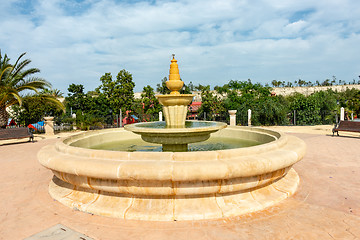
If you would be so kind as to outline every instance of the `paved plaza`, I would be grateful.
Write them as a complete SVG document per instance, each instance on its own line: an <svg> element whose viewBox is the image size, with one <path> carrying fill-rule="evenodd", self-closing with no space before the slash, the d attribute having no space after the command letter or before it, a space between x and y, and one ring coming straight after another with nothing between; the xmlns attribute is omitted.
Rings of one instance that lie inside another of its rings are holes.
<svg viewBox="0 0 360 240"><path fill-rule="evenodd" d="M51 138L37 137L35 143L20 143L4 144L0 146L0 239L8 240L17 239L23 239L60 224L94 239L187 239L287 239L360 239L360 134L353 134L341 133L340 137L331 137L331 126L325 127L314 127L276 127L272 129L281 130L305 140L307 147L307 153L303 160L293 166L301 178L300 186L296 194L279 204L266 210L243 216L215 220L193 221L158 222L123 220L97 216L77 211L64 206L50 197L48 193L48 185L52 177L52 172L44 168L38 163L36 155L41 147L60 141L56 136Z"/></svg>

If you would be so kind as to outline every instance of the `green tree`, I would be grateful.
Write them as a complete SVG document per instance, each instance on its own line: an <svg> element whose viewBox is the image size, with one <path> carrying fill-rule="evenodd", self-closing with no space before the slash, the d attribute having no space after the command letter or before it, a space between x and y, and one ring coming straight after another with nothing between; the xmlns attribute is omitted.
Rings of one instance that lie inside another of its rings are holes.
<svg viewBox="0 0 360 240"><path fill-rule="evenodd" d="M321 83L321 86L331 86L330 79L327 79L325 80Z"/></svg>
<svg viewBox="0 0 360 240"><path fill-rule="evenodd" d="M228 110L237 110L237 121L243 125L247 125L247 113L248 109L252 109L252 125L264 125L285 124L288 122L287 115L287 102L283 97L271 96L270 87L265 87L258 83L253 84L250 79L246 81L236 81L232 80L227 84L222 87L217 88L219 92L226 95L224 102L225 108Z"/></svg>
<svg viewBox="0 0 360 240"><path fill-rule="evenodd" d="M337 101L336 94L333 90L329 89L327 89L329 90L316 92L310 95L309 98L314 98L314 99L317 103L319 107L320 120L320 124L331 124L335 122L335 116L337 108Z"/></svg>
<svg viewBox="0 0 360 240"><path fill-rule="evenodd" d="M42 93L52 96L56 98L61 98L63 97L63 93L60 90L56 89L46 89L42 90Z"/></svg>
<svg viewBox="0 0 360 240"><path fill-rule="evenodd" d="M166 83L168 80L165 76L161 81L161 83L157 85L156 91L163 95L168 94L170 94L170 90L167 88ZM181 95L182 94L190 94L194 91L194 87L191 81L188 85L186 84L184 84L183 88L179 91Z"/></svg>
<svg viewBox="0 0 360 240"><path fill-rule="evenodd" d="M286 85L286 87L292 87L293 85L293 83L288 81Z"/></svg>
<svg viewBox="0 0 360 240"><path fill-rule="evenodd" d="M192 84L191 80L187 86L190 92L193 92L195 89L193 83Z"/></svg>
<svg viewBox="0 0 360 240"><path fill-rule="evenodd" d="M306 86L307 84L308 83L304 80L300 79L296 82L296 81L294 82L298 84L298 86L303 87L301 86Z"/></svg>
<svg viewBox="0 0 360 240"><path fill-rule="evenodd" d="M143 88L143 91L141 95L141 103L143 114L147 115L145 120L149 121L153 121L158 118L157 114L161 111L162 107L161 105L155 96L154 89L150 86L148 85Z"/></svg>
<svg viewBox="0 0 360 240"><path fill-rule="evenodd" d="M198 115L203 117L205 112L206 114L206 120L212 120L210 121L216 120L222 116L224 115L225 109L222 101L217 95L210 91L210 87L209 85L205 86L199 84L196 88L200 90L201 92L202 103L200 109L199 107Z"/></svg>
<svg viewBox="0 0 360 240"><path fill-rule="evenodd" d="M124 69L117 74L116 80L113 80L110 73L106 73L99 79L102 83L97 90L102 92L108 100L111 108L113 112L118 113L121 109L123 113L134 110L134 102L135 102L133 90L136 84L133 82L131 73L130 73Z"/></svg>
<svg viewBox="0 0 360 240"><path fill-rule="evenodd" d="M350 112L354 113L356 115L355 116L359 117L360 115L360 90L358 90L354 88L351 89L347 88L346 91L338 93L337 98L337 99L339 103L339 107L343 107Z"/></svg>
<svg viewBox="0 0 360 240"><path fill-rule="evenodd" d="M320 106L319 102L317 100L316 96L312 95L308 97L304 96L305 95L298 93L296 93L289 97L290 106L290 110L296 112L296 123L299 125L312 125L321 123Z"/></svg>
<svg viewBox="0 0 360 240"><path fill-rule="evenodd" d="M282 85L283 83L283 82L275 80L274 79L271 83L273 87L278 87Z"/></svg>
<svg viewBox="0 0 360 240"><path fill-rule="evenodd" d="M181 95L182 94L192 94L193 89L192 91L191 89L191 85L189 85L193 83L189 82L191 83L188 85L184 84L183 88L179 91Z"/></svg>
<svg viewBox="0 0 360 240"><path fill-rule="evenodd" d="M84 86L80 84L70 84L68 89L69 93L65 99L67 111L69 113L71 112L76 113L76 121L79 128L86 129L90 128L90 124L94 124L98 126L100 122L108 124L111 124L114 113L110 107L109 99L102 93L98 91L90 91L84 94Z"/></svg>
<svg viewBox="0 0 360 240"><path fill-rule="evenodd" d="M32 75L40 72L39 68L30 68L26 69L31 62L32 61L28 59L22 60L22 58L26 53L21 54L18 58L14 64L10 64L10 58L5 54L3 58L0 50L0 127L2 128L6 127L7 122L9 115L5 109L15 104L22 104L23 97L22 92L27 92L26 90L32 91L36 93L40 90L50 88L51 84L47 81L41 78L37 77L33 77ZM55 98L50 97L47 99L60 107L63 105Z"/></svg>
<svg viewBox="0 0 360 240"><path fill-rule="evenodd" d="M63 115L63 107L58 105L59 104L48 100L51 98L57 98L51 95L50 95L48 91L43 91L38 94L23 97L21 106L17 104L13 106L11 115L16 121L18 123L26 126L30 124L38 122L43 120L43 117L48 116L54 116L56 121L59 117Z"/></svg>
<svg viewBox="0 0 360 240"><path fill-rule="evenodd" d="M71 111L75 112L78 110L87 110L87 102L85 98L84 87L83 85L79 84L70 84L68 88L68 97L65 98L66 105L67 109L67 112L71 112Z"/></svg>
<svg viewBox="0 0 360 240"><path fill-rule="evenodd" d="M170 90L168 89L166 85L167 79L167 77L164 77L161 81L161 82L162 83L158 84L157 85L156 91L163 95L168 94L170 94Z"/></svg>

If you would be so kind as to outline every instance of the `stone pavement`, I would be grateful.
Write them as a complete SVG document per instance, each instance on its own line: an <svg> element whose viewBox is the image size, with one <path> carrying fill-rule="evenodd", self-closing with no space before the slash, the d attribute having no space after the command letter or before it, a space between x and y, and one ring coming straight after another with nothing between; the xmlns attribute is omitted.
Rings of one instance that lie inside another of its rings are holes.
<svg viewBox="0 0 360 240"><path fill-rule="evenodd" d="M53 174L39 164L36 157L37 152L41 147L56 142L58 138L40 139L34 143L20 143L0 146L0 239L9 240L26 238L51 227L57 224L61 224L94 239L187 239L327 239L360 239L360 134L341 137L330 137L331 132L315 132L320 134L305 134L298 130L294 131L291 127L282 129L306 141L308 148L307 153L303 160L294 166L301 179L300 186L296 194L278 205L263 211L239 217L204 221L153 222L145 221L122 220L92 215L67 208L51 198L48 193L48 184Z"/></svg>

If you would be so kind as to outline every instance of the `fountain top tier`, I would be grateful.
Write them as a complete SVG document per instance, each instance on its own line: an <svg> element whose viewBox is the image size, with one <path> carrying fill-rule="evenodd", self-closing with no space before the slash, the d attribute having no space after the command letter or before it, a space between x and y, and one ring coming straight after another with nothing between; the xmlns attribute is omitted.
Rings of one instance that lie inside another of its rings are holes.
<svg viewBox="0 0 360 240"><path fill-rule="evenodd" d="M163 104L163 110L167 127L172 128L185 128L185 123L187 112L188 105L190 104L194 96L193 94L180 94L179 91L183 86L184 84L180 77L177 61L175 58L175 54L174 53L171 61L169 73L169 79L166 83L167 88L172 92L167 95L158 95L157 98L162 106Z"/></svg>
<svg viewBox="0 0 360 240"><path fill-rule="evenodd" d="M198 122L199 125L188 128L185 127L188 106L191 102L194 96L193 94L180 94L179 90L183 87L184 83L180 77L178 65L174 53L171 61L169 75L169 79L166 83L167 88L172 92L167 95L158 95L157 98L162 106L165 118L165 124L162 123L163 128L153 127L160 124L148 123L142 123L125 126L125 129L141 135L142 139L147 142L162 144L163 151L169 151L178 152L187 151L188 147L188 143L198 142L207 140L210 136L210 134L226 127L226 123L206 122Z"/></svg>
<svg viewBox="0 0 360 240"><path fill-rule="evenodd" d="M171 61L169 73L169 79L166 83L167 88L171 91L170 95L180 95L179 90L183 87L184 83L181 79L180 76L177 61L175 58L175 54L173 54L173 58Z"/></svg>

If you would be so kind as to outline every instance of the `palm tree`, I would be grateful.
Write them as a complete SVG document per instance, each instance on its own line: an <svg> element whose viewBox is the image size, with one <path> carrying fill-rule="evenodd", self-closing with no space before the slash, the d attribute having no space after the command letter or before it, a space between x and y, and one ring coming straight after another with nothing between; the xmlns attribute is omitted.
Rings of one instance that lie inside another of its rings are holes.
<svg viewBox="0 0 360 240"><path fill-rule="evenodd" d="M42 90L47 88L51 88L51 84L44 79L37 77L30 76L41 71L37 68L33 68L25 69L31 62L31 60L27 59L21 61L21 59L26 53L21 54L18 58L14 65L10 64L10 60L5 53L3 58L0 51L0 127L5 128L7 124L8 118L8 114L6 108L18 103L20 106L22 102L22 95L19 94L25 90L31 90L38 94L38 90ZM54 102L54 98L49 95L50 101Z"/></svg>

